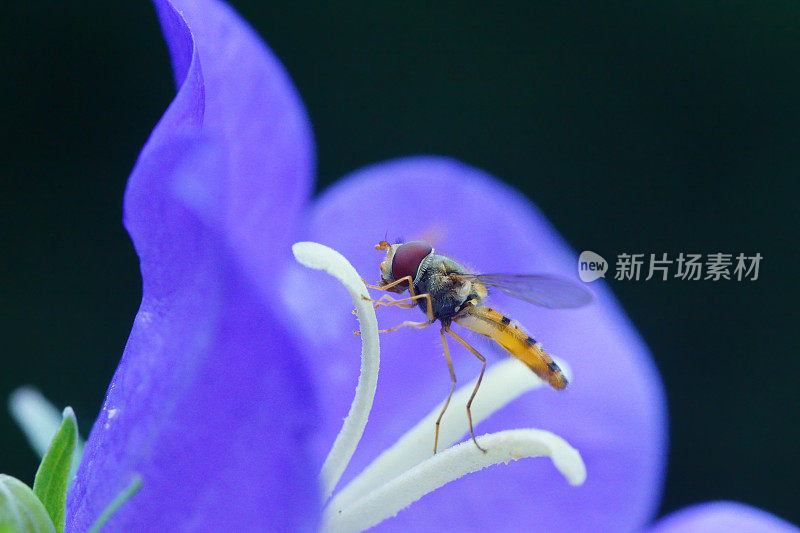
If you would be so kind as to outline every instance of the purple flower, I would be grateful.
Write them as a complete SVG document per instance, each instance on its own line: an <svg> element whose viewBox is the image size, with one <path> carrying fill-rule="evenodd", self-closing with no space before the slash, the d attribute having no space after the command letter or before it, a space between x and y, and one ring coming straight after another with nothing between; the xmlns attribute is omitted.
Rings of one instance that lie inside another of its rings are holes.
<svg viewBox="0 0 800 533"><path fill-rule="evenodd" d="M776 517L758 509L738 503L722 501L695 505L675 512L662 519L649 530L652 533L685 533L692 532L715 533L760 533L783 532L798 532L797 528Z"/></svg>
<svg viewBox="0 0 800 533"><path fill-rule="evenodd" d="M431 239L438 249L481 271L540 272L574 275L575 256L544 217L522 196L484 173L452 160L432 157L407 158L371 166L348 177L311 202L314 151L311 130L300 100L282 66L253 32L229 7L215 0L155 1L170 51L178 93L140 154L125 195L125 223L141 260L144 298L68 499L67 531L84 531L137 472L143 478L142 490L115 514L104 531L314 530L322 513L317 475L350 404L357 374L359 342L353 335L352 303L335 281L293 263L289 247L295 240L313 240L338 249L365 277L377 279L380 256L372 246L385 235ZM575 530L628 531L645 528L656 510L665 463L666 417L662 386L645 346L605 285L597 284L594 305L577 311L547 311L498 296L495 304L532 330L551 352L570 363L574 383L566 392L540 391L520 398L485 422L478 432L528 427L544 428L562 436L582 454L589 473L584 486L569 487L547 461L524 461L480 471L431 493L381 526L387 530L443 529L464 530ZM367 430L339 486L345 484L447 395L450 384L435 329L402 331L385 336L379 385ZM781 529L788 525L740 506L708 506L664 520L657 531L682 531L706 519L717 525L740 516ZM481 368L473 356L454 349L457 377L464 384ZM380 322L390 327L417 311L381 310Z"/></svg>

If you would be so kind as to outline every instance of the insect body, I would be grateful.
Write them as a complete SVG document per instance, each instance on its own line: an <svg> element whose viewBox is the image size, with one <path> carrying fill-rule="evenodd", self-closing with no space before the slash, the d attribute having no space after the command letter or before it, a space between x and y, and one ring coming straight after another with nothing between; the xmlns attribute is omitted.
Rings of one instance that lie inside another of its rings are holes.
<svg viewBox="0 0 800 533"><path fill-rule="evenodd" d="M542 379L558 390L562 390L567 387L568 381L559 367L542 348L541 344L537 342L507 317L490 308L479 306L471 309L462 317L456 319L457 323L492 339L506 350L524 363Z"/></svg>
<svg viewBox="0 0 800 533"><path fill-rule="evenodd" d="M527 365L530 369L556 389L565 389L567 381L559 367L537 342L507 317L483 305L489 288L494 288L535 304L553 308L579 307L591 301L591 294L579 285L556 277L541 275L524 275L474 274L452 259L435 253L431 245L423 240L391 245L382 240L375 248L386 251L386 257L380 266L381 280L380 285L369 287L400 294L408 290L412 296L397 300L388 295L374 301L376 308L382 305L409 308L419 306L428 318L423 322L406 322L382 332L394 331L402 327L425 328L438 320L441 324L440 334L452 381L451 391L436 423L434 454L438 446L439 424L454 391L456 380L445 334L449 335L481 360L483 366L474 390L467 404L467 412L472 439L478 448L485 452L475 439L470 408L481 382L487 361L476 349L450 328L453 322L494 340L504 349Z"/></svg>

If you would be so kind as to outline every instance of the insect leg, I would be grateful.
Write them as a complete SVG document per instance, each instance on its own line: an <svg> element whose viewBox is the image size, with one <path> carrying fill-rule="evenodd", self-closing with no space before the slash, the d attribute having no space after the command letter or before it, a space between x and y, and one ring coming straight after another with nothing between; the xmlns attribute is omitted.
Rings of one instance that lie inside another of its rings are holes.
<svg viewBox="0 0 800 533"><path fill-rule="evenodd" d="M438 443L440 423L443 416L449 404L456 385L456 378L451 359L449 349L445 335L444 336L445 327L441 327L440 334L444 350L444 354L446 358L451 377L452 383L451 390L444 405L435 425L436 425L434 449L434 454L436 454L438 449Z"/></svg>
<svg viewBox="0 0 800 533"><path fill-rule="evenodd" d="M414 289L412 276L406 276L384 286L379 286L371 285L362 279L362 280L367 287L379 290L386 290L402 283L408 283L408 287L412 298L417 296ZM428 301L427 311L426 313L430 321L434 321L432 310L432 306L430 294L420 295L420 297L426 297ZM403 302L407 300L400 300L396 302Z"/></svg>
<svg viewBox="0 0 800 533"><path fill-rule="evenodd" d="M396 305L401 308L408 309L415 307L416 304L409 304L401 303L387 294L382 296L375 302L374 308L376 309L382 305ZM384 304L383 302L387 302Z"/></svg>
<svg viewBox="0 0 800 533"><path fill-rule="evenodd" d="M482 380L486 367L486 359L480 353L458 334L453 331L448 327L446 329L447 333L466 348L482 362L482 368L474 389L467 403L466 407L472 439L478 449L485 453L488 451L478 444L474 433L471 412L471 405L475 397Z"/></svg>
<svg viewBox="0 0 800 533"><path fill-rule="evenodd" d="M373 301L374 304L373 309L378 309L381 305L396 305L401 308L406 309L412 309L417 305L413 303L408 304L400 303L388 294L383 296L377 300L372 300L365 298L366 301ZM357 311L353 309L352 314L357 315ZM384 299L387 303L384 304Z"/></svg>
<svg viewBox="0 0 800 533"><path fill-rule="evenodd" d="M411 294L414 295L413 284L413 280L411 276L406 276L384 286L371 285L362 279L365 285L369 288L385 291L400 284L404 283L408 283L410 290Z"/></svg>
<svg viewBox="0 0 800 533"><path fill-rule="evenodd" d="M421 329L429 326L433 323L429 321L420 322L404 321L404 322L394 327L388 329L382 330L378 330L379 333L386 333L395 331L403 327L411 327ZM360 330L352 332L357 336L361 334Z"/></svg>
<svg viewBox="0 0 800 533"><path fill-rule="evenodd" d="M387 329L383 330L379 330L380 333L386 333L395 331L403 327L412 327L417 329L421 329L429 326L433 323L429 321L419 322L404 321L404 322L397 326Z"/></svg>
<svg viewBox="0 0 800 533"><path fill-rule="evenodd" d="M393 300L390 302L385 302L368 298L361 296L366 301L374 302L376 309L381 306L390 306L399 305L404 308L412 308L404 306L399 304L415 301L421 299L426 299L427 303L426 314L430 322L434 322L434 318L432 310L432 300L430 294L426 293L424 294L416 295L399 300Z"/></svg>

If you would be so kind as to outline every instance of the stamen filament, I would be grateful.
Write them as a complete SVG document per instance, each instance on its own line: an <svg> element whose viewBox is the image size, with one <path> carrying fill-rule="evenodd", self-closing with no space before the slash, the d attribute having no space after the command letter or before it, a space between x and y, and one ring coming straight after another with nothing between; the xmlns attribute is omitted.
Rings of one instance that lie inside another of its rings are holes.
<svg viewBox="0 0 800 533"><path fill-rule="evenodd" d="M293 245L292 249L295 257L300 263L308 267L325 271L341 282L349 291L353 299L360 325L362 346L361 361L361 368L355 396L347 416L322 467L320 474L324 502L329 498L351 458L362 435L372 406L377 384L379 364L379 344L377 319L371 302L363 299L370 297L362 279L351 264L339 253L328 247L314 242L300 242Z"/></svg>
<svg viewBox="0 0 800 533"><path fill-rule="evenodd" d="M355 478L339 492L331 502L330 506L339 509L349 506L353 502L430 457L436 419L441 411L443 403L433 408L430 413L373 461ZM522 363L514 359L506 359L487 368L481 388L472 405L473 420L476 425L524 393L541 387L547 384L534 374ZM451 408L445 414L442 420L439 437L440 449L444 449L461 439L469 431L467 415L461 408ZM475 386L475 380L454 391L450 406L465 406ZM559 360L559 364L568 374L568 368Z"/></svg>
<svg viewBox="0 0 800 533"><path fill-rule="evenodd" d="M401 510L430 492L469 473L477 471L491 465L527 457L549 456L555 466L572 485L581 485L586 479L586 469L579 453L561 438L547 431L531 429L518 429L484 435L478 438L489 450L485 454L476 449L471 441L464 442L429 458L354 502L346 507L327 506L323 518L323 530L331 532L361 531L397 514Z"/></svg>

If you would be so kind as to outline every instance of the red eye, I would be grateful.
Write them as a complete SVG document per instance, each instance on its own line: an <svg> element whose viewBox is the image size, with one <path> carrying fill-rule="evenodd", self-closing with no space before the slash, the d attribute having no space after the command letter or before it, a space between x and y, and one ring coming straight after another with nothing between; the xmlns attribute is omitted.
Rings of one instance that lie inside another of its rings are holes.
<svg viewBox="0 0 800 533"><path fill-rule="evenodd" d="M392 263L392 274L395 280L408 276L415 278L416 274L423 259L432 252L432 247L427 242L421 241L412 241L399 246L395 252Z"/></svg>

